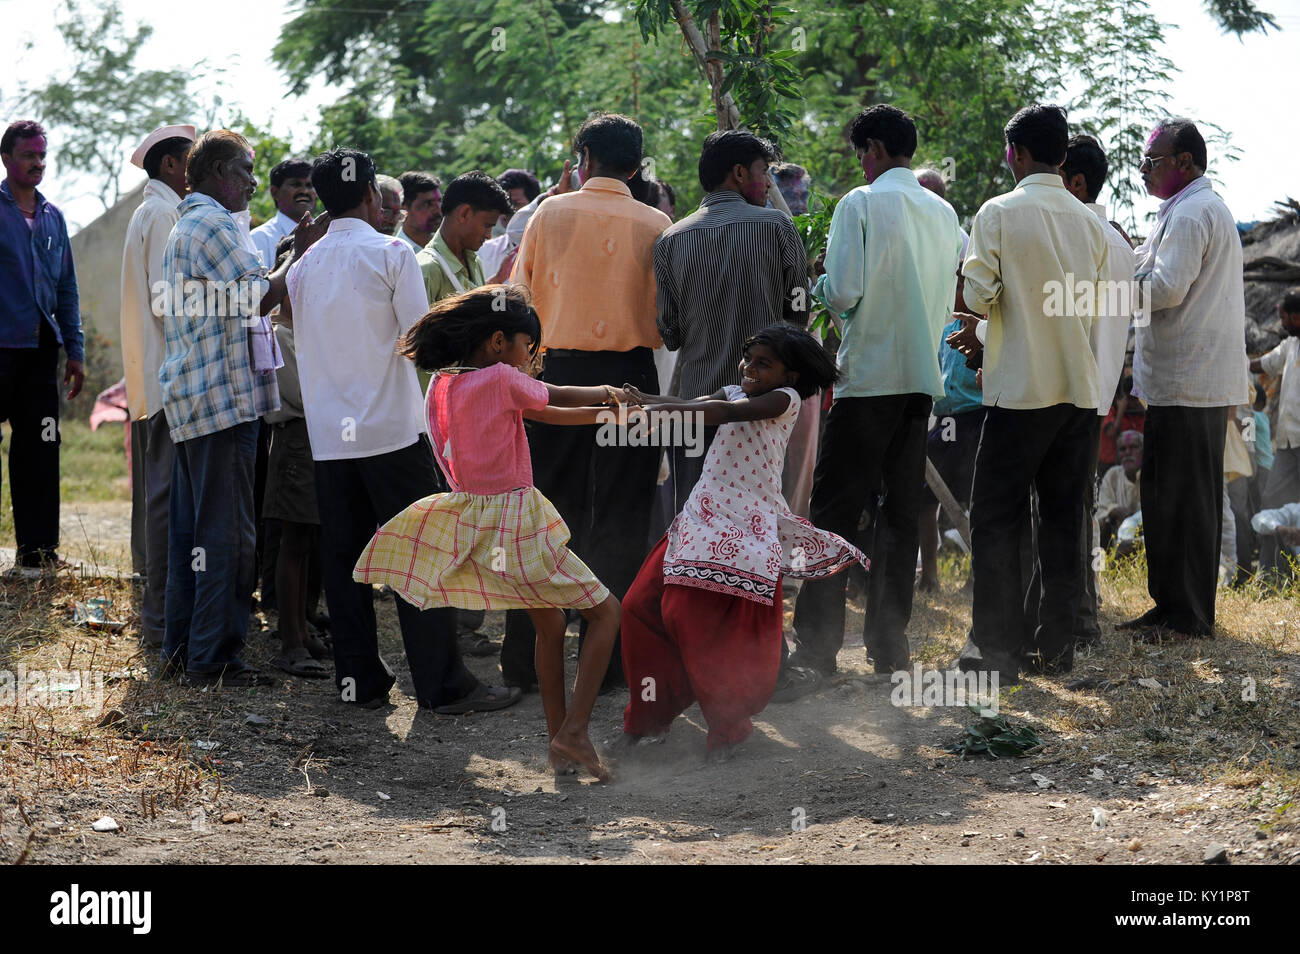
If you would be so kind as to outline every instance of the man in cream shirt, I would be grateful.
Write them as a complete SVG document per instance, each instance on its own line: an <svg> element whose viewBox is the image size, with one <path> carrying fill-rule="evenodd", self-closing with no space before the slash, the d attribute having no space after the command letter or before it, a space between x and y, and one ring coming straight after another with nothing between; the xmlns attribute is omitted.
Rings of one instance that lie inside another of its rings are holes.
<svg viewBox="0 0 1300 954"><path fill-rule="evenodd" d="M142 463L143 493L133 493L133 526L143 517L146 579L141 614L141 639L147 646L161 646L164 633L164 602L167 572L168 511L174 450L162 404L158 372L166 351L161 308L154 308L155 288L170 286L170 278L162 273L163 252L172 228L179 219L177 207L187 191L185 175L186 161L195 138L194 125L166 125L151 132L131 156L131 162L148 173L143 201L130 220L124 245L121 285L121 336L128 405L131 418L132 451ZM143 514L134 511L140 504Z"/></svg>
<svg viewBox="0 0 1300 954"><path fill-rule="evenodd" d="M1136 278L1150 286L1150 320L1137 323L1134 365L1135 392L1147 402L1141 491L1149 592L1156 606L1122 627L1136 630L1140 638L1212 636L1221 537L1226 421L1231 408L1250 400L1244 333L1244 292L1241 242L1231 214L1205 177L1207 146L1192 122L1174 118L1159 125L1149 137L1140 170L1149 193L1163 200L1152 235L1136 252Z"/></svg>
<svg viewBox="0 0 1300 954"><path fill-rule="evenodd" d="M971 637L957 661L962 671L997 670L1003 683L1017 683L1022 662L1046 671L1067 671L1073 664L1073 624L1083 582L1081 534L1089 457L1093 453L1099 396L1097 363L1091 347L1092 313L1077 314L1078 291L1091 287L1094 296L1106 271L1108 252L1104 230L1096 216L1065 189L1058 169L1066 157L1069 135L1065 114L1058 106L1036 105L1020 110L1005 127L1008 164L1017 183L1015 190L987 201L974 219L964 271L964 300L971 311L988 316L979 329L984 342L983 399L988 411L975 464L971 513L974 591ZM1022 583L1019 544L1031 486L1037 490L1041 525L1039 544L1041 595L1032 645L1021 644L1027 627L1019 594Z"/></svg>

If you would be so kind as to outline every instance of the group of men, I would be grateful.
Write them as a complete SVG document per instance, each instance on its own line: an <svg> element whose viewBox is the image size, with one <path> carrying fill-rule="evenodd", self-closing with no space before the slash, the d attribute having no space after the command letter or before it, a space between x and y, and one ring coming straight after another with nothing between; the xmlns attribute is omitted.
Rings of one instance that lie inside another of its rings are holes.
<svg viewBox="0 0 1300 954"><path fill-rule="evenodd" d="M913 171L917 128L903 111L882 104L861 111L849 131L866 182L838 202L816 284L791 215L807 210L808 176L742 129L710 134L701 147L699 209L674 224L675 193L642 172L642 129L628 117L600 113L582 125L556 185L544 192L531 172L465 173L446 184L424 171L382 176L366 153L348 149L278 163L269 176L276 217L249 231L246 209L257 188L251 147L238 133L173 124L151 132L131 159L150 177L127 234L123 263L122 336L128 398L146 489L144 640L160 646L169 671L192 683L258 684L266 678L242 662L257 564L257 456L264 429L273 428L264 509L292 526L319 524L319 539L292 537L290 583L278 595L285 644L276 664L297 675L324 675L302 629L284 623L302 609L307 549L319 548L337 686L345 703L382 705L395 679L378 651L372 589L352 581L352 568L374 529L415 500L445 488L429 446L419 379L395 342L435 301L495 280L527 286L543 326L544 380L557 384L631 383L645 393L709 394L734 381L744 339L778 320L806 325L810 296L834 317L841 375L823 423L820 399L805 400L783 483L793 508L821 527L863 542L872 560L863 641L877 672L906 668L917 549L933 536L934 497L926 498L927 452L960 504L969 501L974 584L973 629L956 665L1017 681L1021 670L1068 671L1076 645L1097 635L1090 529L1102 419L1110 411L1134 325L1134 390L1147 404L1141 484L1153 609L1126 625L1144 636L1212 634L1227 413L1247 397L1241 251L1230 213L1205 179L1206 145L1191 121L1169 120L1151 133L1140 170L1149 192L1163 200L1152 236L1135 251L1098 203L1108 164L1096 140L1071 134L1059 107L1031 105L1007 122L1003 144L1016 188L984 204L966 236L934 170ZM4 133L5 184L0 188L1 281L19 290L0 329L1 415L14 423L12 478L20 563L53 560L57 543L57 445L40 447L31 423L58 412L53 368L62 345L73 391L83 375L74 277L63 217L35 191L45 162L44 131L20 122ZM698 480L703 454L670 449L668 492L660 495L660 448L601 445L594 429L529 425L535 482L570 526L572 547L621 598L652 541ZM504 687L484 686L462 664L455 610L420 610L396 601L418 703L449 713L504 708L536 685L528 616L510 612L500 653ZM777 698L793 698L833 672L844 637L845 578L805 583L795 604L795 644ZM1053 311L1049 301L1091 284L1095 306ZM1140 286L1131 307L1106 307L1105 288ZM623 683L616 649L605 687Z"/></svg>

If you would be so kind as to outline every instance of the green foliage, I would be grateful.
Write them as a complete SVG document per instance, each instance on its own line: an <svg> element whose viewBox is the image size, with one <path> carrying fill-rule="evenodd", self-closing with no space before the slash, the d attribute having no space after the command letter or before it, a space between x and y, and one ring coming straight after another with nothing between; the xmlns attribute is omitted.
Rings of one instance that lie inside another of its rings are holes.
<svg viewBox="0 0 1300 954"><path fill-rule="evenodd" d="M201 60L192 70L136 70L134 59L152 34L152 27L141 23L132 31L125 26L117 0L101 4L91 13L82 10L75 0L67 0L57 27L74 59L74 66L39 89L21 91L19 99L51 132L50 150L63 167L92 176L98 183L98 196L107 210L120 198L118 178L123 158L148 131L170 122L201 122L199 105L189 91L190 80L207 68Z"/></svg>
<svg viewBox="0 0 1300 954"><path fill-rule="evenodd" d="M255 124L241 113L237 111L228 123L227 128L239 133L248 140L254 151L254 172L258 185L258 190L249 204L253 228L276 216L276 209L269 193L271 169L281 161L297 154L289 141Z"/></svg>
<svg viewBox="0 0 1300 954"><path fill-rule="evenodd" d="M1245 33L1257 31L1264 34L1270 29L1279 30L1280 28L1272 15L1258 9L1251 0L1206 0L1205 5L1207 10L1221 25L1225 33L1231 33L1239 37Z"/></svg>
<svg viewBox="0 0 1300 954"><path fill-rule="evenodd" d="M693 143L706 131L707 97L692 74L690 61L673 48L646 47L633 24L605 19L622 5L609 2L558 2L554 0L485 0L479 3L413 3L390 6L361 19L350 0L299 0L296 16L285 26L271 56L299 91L316 75L345 87L346 92L324 111L315 146L352 143L370 151L380 169L395 175L409 169L427 169L447 179L476 167L497 175L507 167L531 168L544 180L555 177L570 150L572 135L587 116L598 109L629 114L644 127L646 155L655 158L656 174L679 189L679 205L686 207L699 193L693 169L699 155Z"/></svg>
<svg viewBox="0 0 1300 954"><path fill-rule="evenodd" d="M993 759L1004 757L1022 757L1043 743L1031 726L1013 724L1003 715L986 716L979 705L969 705L970 710L978 717L977 721L968 726L963 739L945 748L947 752L960 755L966 760L977 754L985 754Z"/></svg>

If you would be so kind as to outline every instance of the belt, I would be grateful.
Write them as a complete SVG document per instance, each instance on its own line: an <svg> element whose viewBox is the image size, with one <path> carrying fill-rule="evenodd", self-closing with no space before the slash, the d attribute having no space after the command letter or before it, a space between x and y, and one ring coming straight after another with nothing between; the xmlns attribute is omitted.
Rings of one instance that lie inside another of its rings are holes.
<svg viewBox="0 0 1300 954"><path fill-rule="evenodd" d="M570 349L552 348L545 349L545 354L552 357L565 358L599 357L613 355L634 355L640 352L651 352L650 348L642 346L624 351L597 351Z"/></svg>

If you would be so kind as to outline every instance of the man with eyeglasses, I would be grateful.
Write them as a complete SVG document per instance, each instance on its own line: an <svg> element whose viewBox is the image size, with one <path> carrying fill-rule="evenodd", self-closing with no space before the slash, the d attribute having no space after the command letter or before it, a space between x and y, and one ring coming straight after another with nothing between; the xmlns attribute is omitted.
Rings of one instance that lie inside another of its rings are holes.
<svg viewBox="0 0 1300 954"><path fill-rule="evenodd" d="M1163 122L1152 131L1139 169L1149 193L1163 200L1151 237L1136 250L1136 278L1143 283L1150 319L1137 323L1134 365L1134 391L1147 401L1141 492L1148 570L1148 590L1156 606L1118 628L1134 630L1136 639L1210 637L1213 631L1222 513L1226 421L1230 410L1250 397L1244 338L1244 296L1241 245L1232 214L1204 176L1208 152L1203 138L1191 120L1175 118Z"/></svg>

